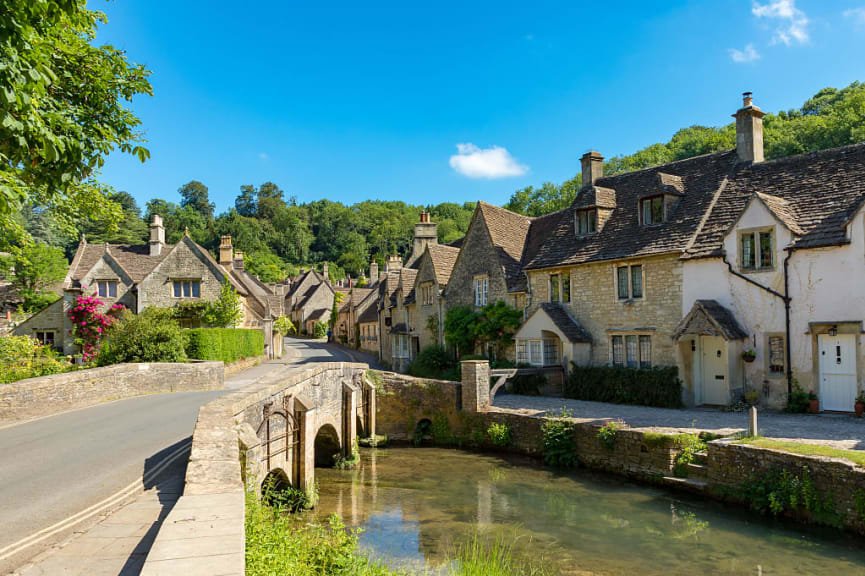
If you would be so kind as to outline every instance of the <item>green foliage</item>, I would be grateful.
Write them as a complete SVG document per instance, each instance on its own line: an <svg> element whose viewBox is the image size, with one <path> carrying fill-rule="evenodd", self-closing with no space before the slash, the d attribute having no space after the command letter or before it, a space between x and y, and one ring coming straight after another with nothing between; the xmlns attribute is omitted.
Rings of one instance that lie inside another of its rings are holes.
<svg viewBox="0 0 865 576"><path fill-rule="evenodd" d="M442 347L431 345L422 349L415 360L407 367L407 374L417 377L436 379L442 379L444 375L455 367L455 363L452 358Z"/></svg>
<svg viewBox="0 0 865 576"><path fill-rule="evenodd" d="M688 476L688 465L696 461L697 454L706 451L707 446L704 438L697 434L680 434L673 437L673 443L681 451L675 456L673 471L674 476L683 478Z"/></svg>
<svg viewBox="0 0 865 576"><path fill-rule="evenodd" d="M610 422L600 428L597 434L598 440L602 442L607 449L611 451L615 449L617 434L617 430L619 426L616 422Z"/></svg>
<svg viewBox="0 0 865 576"><path fill-rule="evenodd" d="M855 492L854 498L854 508L858 517L861 523L865 523L865 490L860 489Z"/></svg>
<svg viewBox="0 0 865 576"><path fill-rule="evenodd" d="M52 289L65 277L68 266L62 249L38 243L33 243L14 250L9 257L0 258L0 277L6 277L18 292L23 301L22 308L24 312L35 312L60 298Z"/></svg>
<svg viewBox="0 0 865 576"><path fill-rule="evenodd" d="M360 461L359 443L357 437L353 440L351 452L348 456L345 456L341 453L334 454L333 459L335 468L342 470L346 470L353 469L359 466Z"/></svg>
<svg viewBox="0 0 865 576"><path fill-rule="evenodd" d="M292 321L288 317L283 315L274 320L274 330L279 334L283 336L294 334L296 333L296 327Z"/></svg>
<svg viewBox="0 0 865 576"><path fill-rule="evenodd" d="M541 576L545 574L543 567L529 562L516 561L513 556L513 539L503 537L491 542L485 542L476 531L471 539L457 547L455 555L456 562L445 572L449 576Z"/></svg>
<svg viewBox="0 0 865 576"><path fill-rule="evenodd" d="M815 520L821 523L838 526L839 516L830 495L822 493L816 489L807 466L803 466L799 473L794 473L784 469L771 471L761 475L753 476L741 486L742 494L752 508L761 512L770 512L776 516L783 513L810 513Z"/></svg>
<svg viewBox="0 0 865 576"><path fill-rule="evenodd" d="M309 491L304 491L291 486L284 481L278 481L276 476L268 476L262 486L261 495L262 501L268 506L280 512L295 512L313 509L318 502L319 496L318 484L316 482Z"/></svg>
<svg viewBox="0 0 865 576"><path fill-rule="evenodd" d="M0 384L10 383L22 379L61 373L72 369L72 366L60 358L56 352L49 346L44 346L28 336L0 336Z"/></svg>
<svg viewBox="0 0 865 576"><path fill-rule="evenodd" d="M509 446L512 440L510 426L506 423L491 423L487 430L487 435L493 444L500 447L504 447Z"/></svg>
<svg viewBox="0 0 865 576"><path fill-rule="evenodd" d="M226 363L234 362L242 358L248 358L262 355L264 351L264 341L263 334L260 330L248 329L208 328L200 328L184 331L187 337L186 350L187 357L196 359L222 361Z"/></svg>
<svg viewBox="0 0 865 576"><path fill-rule="evenodd" d="M125 104L138 94L152 94L146 68L127 61L126 52L109 45L94 46L98 25L107 22L104 14L86 9L85 0L5 0L0 15L0 107L4 114L0 126L0 228L5 233L0 239L0 244L11 240L27 244L28 234L10 216L27 201L34 205L58 209L55 214L63 225L70 226L75 219L92 214L106 214L114 210L103 191L89 179L104 163L106 156L115 149L134 154L143 162L150 155L141 144L140 121Z"/></svg>
<svg viewBox="0 0 865 576"><path fill-rule="evenodd" d="M147 362L182 362L186 360L184 332L174 319L173 310L148 307L137 315L128 310L124 311L119 321L113 323L109 328L100 353L97 357L98 364L102 366L120 363Z"/></svg>
<svg viewBox="0 0 865 576"><path fill-rule="evenodd" d="M369 448L385 448L388 444L388 439L387 435L375 435L374 437L360 438L358 440L358 445L362 447Z"/></svg>
<svg viewBox="0 0 865 576"><path fill-rule="evenodd" d="M240 298L232 284L225 278L221 285L219 298L215 301L209 303L204 315L204 320L208 325L218 327L233 327L241 320L243 313Z"/></svg>
<svg viewBox="0 0 865 576"><path fill-rule="evenodd" d="M478 320L478 313L467 307L455 307L447 310L444 321L444 335L448 344L456 348L458 356L468 353L472 353L475 347L476 337L475 327Z"/></svg>
<svg viewBox="0 0 865 576"><path fill-rule="evenodd" d="M792 392L788 396L787 403L784 409L785 412L792 413L803 413L807 412L810 402L810 394L806 392L796 383L794 383Z"/></svg>
<svg viewBox="0 0 865 576"><path fill-rule="evenodd" d="M561 468L573 468L578 462L574 432L575 428L574 424L566 419L558 418L554 419L546 419L542 426L543 442L543 453L545 464Z"/></svg>
<svg viewBox="0 0 865 576"><path fill-rule="evenodd" d="M313 333L314 338L319 339L325 338L327 336L328 328L328 323L324 321L319 322L315 323L314 328L314 335Z"/></svg>
<svg viewBox="0 0 865 576"><path fill-rule="evenodd" d="M455 440L447 416L442 412L436 412L432 418L431 433L434 443L438 445L446 445L451 443Z"/></svg>
<svg viewBox="0 0 865 576"><path fill-rule="evenodd" d="M656 367L640 369L612 366L579 366L572 364L571 372L565 384L564 397L582 400L661 407L678 408L682 406L682 384L678 377L677 367Z"/></svg>
<svg viewBox="0 0 865 576"><path fill-rule="evenodd" d="M479 342L490 344L496 353L496 357L501 356L506 347L513 343L515 334L523 322L523 312L512 307L501 301L497 301L486 306L481 310L474 328L475 337Z"/></svg>
<svg viewBox="0 0 865 576"><path fill-rule="evenodd" d="M200 214L207 220L212 220L215 208L215 204L209 201L209 191L206 185L196 180L192 180L179 188L178 192L182 198L181 205L184 208L189 208Z"/></svg>

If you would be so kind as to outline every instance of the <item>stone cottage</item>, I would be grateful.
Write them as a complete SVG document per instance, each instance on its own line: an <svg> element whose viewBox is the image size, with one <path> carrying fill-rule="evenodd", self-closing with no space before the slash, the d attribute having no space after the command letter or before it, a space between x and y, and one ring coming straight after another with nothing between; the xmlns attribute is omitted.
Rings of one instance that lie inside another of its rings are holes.
<svg viewBox="0 0 865 576"><path fill-rule="evenodd" d="M329 280L327 263L325 262L322 274L312 269L298 275L285 297L285 307L291 320L299 332L313 334L315 330L315 324L322 322L329 322L333 307L336 288Z"/></svg>
<svg viewBox="0 0 865 576"><path fill-rule="evenodd" d="M272 290L244 270L242 252L233 253L230 236L223 236L218 261L214 259L206 249L192 241L187 234L176 245L165 244L165 232L160 215L155 215L150 227L151 237L148 245L89 244L83 236L64 281L62 298L29 318L14 329L14 334L25 334L56 347L68 355L77 351L69 332L71 328L67 314L79 294L85 293L97 295L107 308L118 303L137 313L149 306L172 307L185 302L212 301L218 299L222 282L228 280L241 298L243 312L241 327L261 329L265 335L266 352L271 356L282 354L281 340L272 334L273 318L282 313L282 299L275 296Z"/></svg>

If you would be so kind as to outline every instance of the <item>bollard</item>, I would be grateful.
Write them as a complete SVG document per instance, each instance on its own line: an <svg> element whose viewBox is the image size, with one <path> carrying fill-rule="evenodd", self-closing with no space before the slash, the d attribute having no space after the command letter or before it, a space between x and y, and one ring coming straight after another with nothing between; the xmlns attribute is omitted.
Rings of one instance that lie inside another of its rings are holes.
<svg viewBox="0 0 865 576"><path fill-rule="evenodd" d="M758 436L757 414L757 410L756 406L752 406L749 411L749 437L754 437Z"/></svg>

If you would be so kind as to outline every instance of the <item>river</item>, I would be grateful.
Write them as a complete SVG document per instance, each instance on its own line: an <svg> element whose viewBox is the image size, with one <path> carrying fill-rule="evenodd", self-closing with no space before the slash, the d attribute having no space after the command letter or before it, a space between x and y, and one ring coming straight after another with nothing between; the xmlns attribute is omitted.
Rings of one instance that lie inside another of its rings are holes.
<svg viewBox="0 0 865 576"><path fill-rule="evenodd" d="M662 489L640 485L611 476L579 471L563 473L537 466L533 460L435 448L396 447L362 451L362 465L355 470L316 469L320 490L319 515L339 514L347 526L361 528L360 548L394 567L409 569L433 569L450 561L457 546L477 533L481 538L510 543L516 556L561 575L766 575L865 575L865 541L830 529L815 529L772 520L738 508Z"/></svg>

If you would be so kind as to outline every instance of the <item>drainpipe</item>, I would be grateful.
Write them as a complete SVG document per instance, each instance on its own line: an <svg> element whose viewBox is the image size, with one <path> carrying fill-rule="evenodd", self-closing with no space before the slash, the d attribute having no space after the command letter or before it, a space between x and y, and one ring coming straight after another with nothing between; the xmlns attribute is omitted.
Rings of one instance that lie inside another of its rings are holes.
<svg viewBox="0 0 865 576"><path fill-rule="evenodd" d="M788 267L789 261L792 255L792 250L788 250L783 264L784 278L784 294L761 284L749 277L736 271L731 264L726 258L726 253L723 257L723 261L727 266L729 271L732 275L742 279L782 300L785 307L785 336L786 350L785 359L787 367L786 379L787 381L788 395L792 393L792 388L793 376L791 362L790 318L791 312L791 298L787 295L789 292L789 284Z"/></svg>

